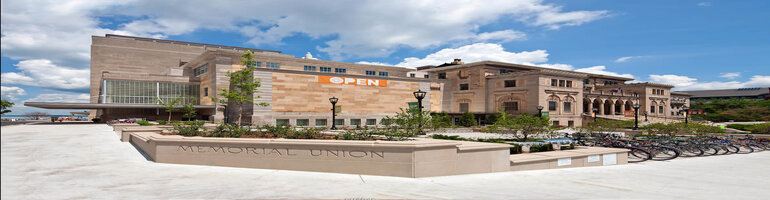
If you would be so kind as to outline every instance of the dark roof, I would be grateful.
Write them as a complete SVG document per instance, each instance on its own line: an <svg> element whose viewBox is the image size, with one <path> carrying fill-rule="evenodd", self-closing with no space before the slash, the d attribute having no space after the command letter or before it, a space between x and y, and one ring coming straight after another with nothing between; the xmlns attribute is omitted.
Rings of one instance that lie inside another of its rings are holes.
<svg viewBox="0 0 770 200"><path fill-rule="evenodd" d="M757 96L764 95L770 93L770 88L741 88L737 89L712 90L687 91L679 91L685 93L692 95L692 98L707 97L738 97L753 96Z"/></svg>

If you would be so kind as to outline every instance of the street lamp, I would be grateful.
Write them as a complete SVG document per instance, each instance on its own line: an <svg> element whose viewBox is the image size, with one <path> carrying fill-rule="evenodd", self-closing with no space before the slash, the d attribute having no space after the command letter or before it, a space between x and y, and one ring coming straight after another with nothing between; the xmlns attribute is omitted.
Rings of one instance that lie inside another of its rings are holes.
<svg viewBox="0 0 770 200"><path fill-rule="evenodd" d="M330 98L329 99L329 100L332 105L332 125L331 130L337 130L335 122L336 120L336 106L335 106L338 101L338 98L334 97Z"/></svg>
<svg viewBox="0 0 770 200"><path fill-rule="evenodd" d="M645 121L646 123L648 121L647 114L648 116L648 111L644 111Z"/></svg>
<svg viewBox="0 0 770 200"><path fill-rule="evenodd" d="M632 107L634 110L635 117L634 119L635 125L633 129L636 130L638 130L639 126L638 128L638 111L640 107L641 106L637 103L638 104L633 104Z"/></svg>
<svg viewBox="0 0 770 200"><path fill-rule="evenodd" d="M541 118L542 118L542 112L541 112L544 107L539 105L536 107L538 111L538 117Z"/></svg>
<svg viewBox="0 0 770 200"><path fill-rule="evenodd" d="M597 116L597 112L600 110L598 108L594 108L592 109L593 113L593 121L596 121Z"/></svg>
<svg viewBox="0 0 770 200"><path fill-rule="evenodd" d="M688 124L689 111L689 107L687 106L683 106L683 110L685 111L685 124Z"/></svg>
<svg viewBox="0 0 770 200"><path fill-rule="evenodd" d="M418 118L419 122L418 126L419 130L418 134L421 135L423 134L422 129L421 129L423 121L422 120L422 99L425 97L426 93L425 91L422 91L418 89L418 91L413 92L414 97L418 100L418 108L417 106L418 112Z"/></svg>

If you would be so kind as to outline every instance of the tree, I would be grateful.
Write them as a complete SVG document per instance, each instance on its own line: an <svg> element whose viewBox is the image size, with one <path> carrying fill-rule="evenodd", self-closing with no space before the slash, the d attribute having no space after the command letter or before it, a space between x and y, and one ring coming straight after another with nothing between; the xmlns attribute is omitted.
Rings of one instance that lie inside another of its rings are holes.
<svg viewBox="0 0 770 200"><path fill-rule="evenodd" d="M0 100L0 104L1 108L0 110L0 114L3 114L11 112L12 111L7 108L13 107L12 106L15 104L9 101L4 100Z"/></svg>
<svg viewBox="0 0 770 200"><path fill-rule="evenodd" d="M443 112L441 113L437 113L431 114L431 124L434 130L435 129L442 128L451 126L451 119L447 113Z"/></svg>
<svg viewBox="0 0 770 200"><path fill-rule="evenodd" d="M405 111L402 107L401 112L392 117L389 116L380 122L384 125L389 129L388 133L410 137L422 132L423 129L430 129L432 125L432 118L429 111L424 111L420 112L417 108L406 109Z"/></svg>
<svg viewBox="0 0 770 200"><path fill-rule="evenodd" d="M525 114L519 115L515 117L512 117L508 114L502 111L498 111L499 115L496 122L491 128L497 132L503 134L511 134L516 138L522 141L527 141L529 135L533 134L546 132L550 133L555 129L552 129L550 125L550 121L548 117L541 117Z"/></svg>
<svg viewBox="0 0 770 200"><path fill-rule="evenodd" d="M253 53L250 51L245 51L245 52L240 59L245 68L241 70L233 72L229 72L225 75L229 77L230 89L224 88L219 89L220 93L211 98L212 100L220 103L229 105L231 102L239 106L238 121L237 123L239 127L241 126L245 103L254 104L254 98L261 98L258 96L254 97L254 94L259 92L258 88L261 86L261 82L254 79L254 67L256 63ZM263 106L267 106L270 104L263 102L261 102L256 105ZM216 96L222 97L220 99Z"/></svg>
<svg viewBox="0 0 770 200"><path fill-rule="evenodd" d="M50 114L43 112L30 112L25 114L23 114L27 117L34 118L35 120L39 120L42 117L46 116L50 116Z"/></svg>
<svg viewBox="0 0 770 200"><path fill-rule="evenodd" d="M168 101L163 101L162 99L158 98L156 99L158 103L158 104L162 105L169 114L168 122L169 121L171 121L172 117L172 112L177 110L180 108L176 105L179 104L181 101L182 97L181 96L179 97L173 98L166 100Z"/></svg>
<svg viewBox="0 0 770 200"><path fill-rule="evenodd" d="M190 119L188 118L192 118L198 115L195 108L193 104L189 103L185 103L184 105L183 103L182 109L184 112L184 117ZM194 101L195 98L191 98L194 99L191 101Z"/></svg>
<svg viewBox="0 0 770 200"><path fill-rule="evenodd" d="M461 117L459 123L459 125L466 127L469 127L474 126L477 124L476 121L474 114L467 112L465 112Z"/></svg>

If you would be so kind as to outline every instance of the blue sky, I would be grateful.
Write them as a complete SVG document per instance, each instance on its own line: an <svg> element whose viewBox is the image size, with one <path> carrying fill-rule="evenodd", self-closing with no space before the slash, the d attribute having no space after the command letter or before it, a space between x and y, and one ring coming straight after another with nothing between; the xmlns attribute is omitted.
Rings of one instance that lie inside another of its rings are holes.
<svg viewBox="0 0 770 200"><path fill-rule="evenodd" d="M558 1L524 0L510 1L431 1L409 2L389 1L381 2L359 1L292 1L244 3L240 4L212 1L64 1L52 3L38 1L2 0L2 98L21 104L25 101L87 101L90 36L110 33L195 42L277 50L299 57L310 51L318 59L351 62L359 62L410 67L448 62L454 57L469 61L492 60L595 73L632 77L641 82L649 81L674 85L676 90L693 90L747 87L770 87L770 11L770 1L612 1L608 0ZM17 106L13 114L21 114L35 109ZM66 111L46 111L59 114Z"/></svg>

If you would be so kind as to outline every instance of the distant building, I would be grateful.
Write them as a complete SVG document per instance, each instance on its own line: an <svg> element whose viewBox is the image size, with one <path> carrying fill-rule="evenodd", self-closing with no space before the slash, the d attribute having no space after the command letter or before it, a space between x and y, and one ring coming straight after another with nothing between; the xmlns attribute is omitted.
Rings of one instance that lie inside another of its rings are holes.
<svg viewBox="0 0 770 200"><path fill-rule="evenodd" d="M681 91L681 93L685 93L691 95L690 100L704 99L724 99L735 98L758 99L770 99L770 88L740 88L738 89L710 90L688 91Z"/></svg>

